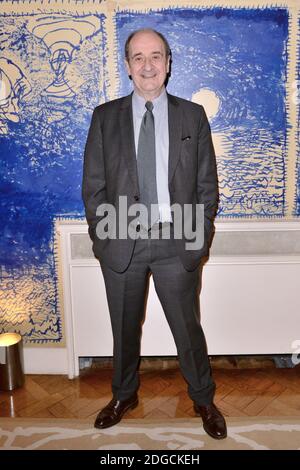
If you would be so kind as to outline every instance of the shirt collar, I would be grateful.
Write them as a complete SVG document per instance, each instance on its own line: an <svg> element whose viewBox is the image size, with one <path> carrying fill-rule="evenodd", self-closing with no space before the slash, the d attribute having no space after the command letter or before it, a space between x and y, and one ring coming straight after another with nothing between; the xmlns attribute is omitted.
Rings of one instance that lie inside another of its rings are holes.
<svg viewBox="0 0 300 470"><path fill-rule="evenodd" d="M140 114L144 114L145 110L145 106L146 100L135 91L134 90L132 98L133 102L133 105L138 112ZM166 89L164 88L160 95L153 100L152 99L153 105L153 112L158 111L167 101L167 96Z"/></svg>

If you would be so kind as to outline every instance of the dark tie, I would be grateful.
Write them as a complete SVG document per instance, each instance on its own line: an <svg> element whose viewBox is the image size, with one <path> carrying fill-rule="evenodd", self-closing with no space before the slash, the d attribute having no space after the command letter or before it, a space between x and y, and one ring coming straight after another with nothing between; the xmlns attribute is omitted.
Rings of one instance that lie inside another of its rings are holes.
<svg viewBox="0 0 300 470"><path fill-rule="evenodd" d="M154 117L152 112L153 104L150 100L145 103L146 111L143 117L140 129L138 144L137 164L140 192L140 202L146 206L148 211L148 220L141 216L140 219L140 223L146 228L150 228L151 225L158 220L159 216L157 191L156 174L155 134ZM156 204L152 209L154 217L152 219L152 224L151 223L151 204Z"/></svg>

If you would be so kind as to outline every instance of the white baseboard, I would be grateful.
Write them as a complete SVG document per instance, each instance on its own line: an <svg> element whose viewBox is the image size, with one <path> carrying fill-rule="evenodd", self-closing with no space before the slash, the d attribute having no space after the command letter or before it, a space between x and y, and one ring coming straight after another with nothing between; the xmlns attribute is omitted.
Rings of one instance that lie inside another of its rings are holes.
<svg viewBox="0 0 300 470"><path fill-rule="evenodd" d="M24 374L57 374L68 375L67 348L42 348L36 347L32 348L28 347L24 347Z"/></svg>

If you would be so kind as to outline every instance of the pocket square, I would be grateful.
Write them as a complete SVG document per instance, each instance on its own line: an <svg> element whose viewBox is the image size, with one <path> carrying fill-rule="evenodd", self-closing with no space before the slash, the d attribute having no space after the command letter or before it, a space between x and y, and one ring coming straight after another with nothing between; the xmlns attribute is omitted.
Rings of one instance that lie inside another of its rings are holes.
<svg viewBox="0 0 300 470"><path fill-rule="evenodd" d="M182 141L186 141L191 139L191 136L187 135L189 136L182 137L181 139Z"/></svg>

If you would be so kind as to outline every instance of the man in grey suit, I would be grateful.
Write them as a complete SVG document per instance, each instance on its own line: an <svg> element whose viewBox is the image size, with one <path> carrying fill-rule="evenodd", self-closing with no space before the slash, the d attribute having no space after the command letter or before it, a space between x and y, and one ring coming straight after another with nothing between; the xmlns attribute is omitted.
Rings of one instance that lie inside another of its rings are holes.
<svg viewBox="0 0 300 470"><path fill-rule="evenodd" d="M138 402L140 343L147 285L150 273L177 347L179 362L196 414L202 417L204 428L209 435L219 440L227 436L225 419L213 403L215 388L208 359L204 335L200 324L198 308L199 288L199 266L202 257L207 255L218 201L218 190L216 164L210 129L203 107L166 93L165 84L170 69L171 53L169 45L163 34L151 29L143 29L130 34L125 45L125 65L135 88L131 95L100 105L94 110L85 150L82 194L95 256L99 259L105 283L114 341L114 373L112 383L113 399L96 417L95 427L104 428L112 426L121 420L126 411L137 406ZM197 243L201 231L203 235L202 243L189 244L192 232ZM202 219L198 217L198 207L204 208ZM111 207L116 217L109 216ZM124 236L124 220L128 230ZM184 229L190 223L191 231ZM186 214L184 208L191 208Z"/></svg>

